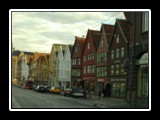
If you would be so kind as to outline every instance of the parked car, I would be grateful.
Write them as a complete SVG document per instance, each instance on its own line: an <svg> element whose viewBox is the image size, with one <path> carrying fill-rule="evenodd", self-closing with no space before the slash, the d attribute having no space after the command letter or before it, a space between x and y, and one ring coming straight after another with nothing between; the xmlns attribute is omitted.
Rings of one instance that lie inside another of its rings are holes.
<svg viewBox="0 0 160 120"><path fill-rule="evenodd" d="M64 96L72 96L72 89L71 88L68 88L64 89L63 93L64 91Z"/></svg>
<svg viewBox="0 0 160 120"><path fill-rule="evenodd" d="M35 92L44 92L44 86L42 85L37 85L35 89Z"/></svg>
<svg viewBox="0 0 160 120"><path fill-rule="evenodd" d="M61 91L59 87L53 87L50 89L50 93L59 94L60 94Z"/></svg>
<svg viewBox="0 0 160 120"><path fill-rule="evenodd" d="M44 92L49 92L51 88L52 87L48 85L44 85Z"/></svg>
<svg viewBox="0 0 160 120"><path fill-rule="evenodd" d="M75 88L72 92L73 92L72 95L74 97L78 98L79 97L83 97L84 99L83 89L79 88Z"/></svg>

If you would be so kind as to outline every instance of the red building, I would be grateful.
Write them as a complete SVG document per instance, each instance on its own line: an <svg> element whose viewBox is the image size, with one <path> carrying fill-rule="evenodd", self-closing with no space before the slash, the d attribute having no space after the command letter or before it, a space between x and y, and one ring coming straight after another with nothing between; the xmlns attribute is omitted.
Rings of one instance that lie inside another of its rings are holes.
<svg viewBox="0 0 160 120"><path fill-rule="evenodd" d="M101 31L100 38L97 45L96 50L97 54L96 55L96 68L97 84L97 89L99 89L103 91L105 97L106 96L110 96L110 91L108 90L106 90L109 86L110 88L108 89L112 88L111 87L109 83L109 81L107 77L108 73L107 75L108 61L107 59L108 47L111 40L112 34L114 29L114 25L112 25L102 24L101 27Z"/></svg>
<svg viewBox="0 0 160 120"><path fill-rule="evenodd" d="M99 38L100 32L98 31L92 30L88 30L85 43L84 48L83 54L82 57L83 55L82 59L83 57L82 64L82 79L84 82L84 89L89 91L90 92L96 92L96 77L95 64L96 58L95 60L96 56L95 58L96 53L95 50L97 42Z"/></svg>
<svg viewBox="0 0 160 120"><path fill-rule="evenodd" d="M127 21L126 20L122 20L116 19L115 27L111 41L109 47L108 59L109 63L108 74L108 78L110 82L111 83L107 86L106 90L110 92L111 96L122 97L123 99L126 95L127 76L127 72L128 70L126 69L128 64L127 63L129 59L128 57L129 45L129 40L130 36L129 25Z"/></svg>
<svg viewBox="0 0 160 120"><path fill-rule="evenodd" d="M82 75L82 53L84 49L85 38L79 37L75 37L75 41L72 52L71 57L71 86L74 87L74 86L78 87L82 86L82 88L84 84L81 77Z"/></svg>

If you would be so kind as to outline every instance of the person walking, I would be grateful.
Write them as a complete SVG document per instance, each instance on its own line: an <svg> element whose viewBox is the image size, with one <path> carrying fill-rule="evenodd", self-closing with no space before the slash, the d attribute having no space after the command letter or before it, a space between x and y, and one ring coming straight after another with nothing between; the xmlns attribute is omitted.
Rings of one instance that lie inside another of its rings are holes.
<svg viewBox="0 0 160 120"><path fill-rule="evenodd" d="M101 90L99 90L98 94L99 100L102 92L101 91Z"/></svg>

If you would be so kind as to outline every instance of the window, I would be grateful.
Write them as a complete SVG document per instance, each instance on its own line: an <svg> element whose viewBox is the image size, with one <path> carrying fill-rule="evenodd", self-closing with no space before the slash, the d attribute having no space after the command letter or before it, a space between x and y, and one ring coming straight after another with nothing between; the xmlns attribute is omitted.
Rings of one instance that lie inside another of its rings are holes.
<svg viewBox="0 0 160 120"><path fill-rule="evenodd" d="M111 53L111 59L114 59L114 50L112 50Z"/></svg>
<svg viewBox="0 0 160 120"><path fill-rule="evenodd" d="M100 57L101 53L97 53L97 62L100 62Z"/></svg>
<svg viewBox="0 0 160 120"><path fill-rule="evenodd" d="M117 64L116 67L116 75L119 75L119 64Z"/></svg>
<svg viewBox="0 0 160 120"><path fill-rule="evenodd" d="M111 65L111 75L114 75L114 65Z"/></svg>
<svg viewBox="0 0 160 120"><path fill-rule="evenodd" d="M90 49L90 43L88 43L88 49Z"/></svg>
<svg viewBox="0 0 160 120"><path fill-rule="evenodd" d="M72 76L80 76L80 69L72 69ZM69 74L69 73L70 72L66 73ZM67 72L67 71L66 70L66 72Z"/></svg>
<svg viewBox="0 0 160 120"><path fill-rule="evenodd" d="M94 53L90 53L92 54L88 54L88 61L93 60L94 60Z"/></svg>
<svg viewBox="0 0 160 120"><path fill-rule="evenodd" d="M78 51L78 47L76 45L76 53Z"/></svg>
<svg viewBox="0 0 160 120"><path fill-rule="evenodd" d="M148 31L149 21L149 12L143 12L142 15L142 32Z"/></svg>
<svg viewBox="0 0 160 120"><path fill-rule="evenodd" d="M101 42L101 47L103 47L103 39Z"/></svg>
<svg viewBox="0 0 160 120"><path fill-rule="evenodd" d="M78 58L78 65L80 65L81 61L80 62L80 58Z"/></svg>
<svg viewBox="0 0 160 120"><path fill-rule="evenodd" d="M107 67L105 66L101 67L97 67L97 77L102 77L107 76Z"/></svg>
<svg viewBox="0 0 160 120"><path fill-rule="evenodd" d="M116 42L118 45L119 41L119 34L117 34Z"/></svg>
<svg viewBox="0 0 160 120"><path fill-rule="evenodd" d="M76 59L72 59L72 65L76 65Z"/></svg>
<svg viewBox="0 0 160 120"><path fill-rule="evenodd" d="M116 49L116 58L119 58L119 49Z"/></svg>
<svg viewBox="0 0 160 120"><path fill-rule="evenodd" d="M87 71L87 73L92 73L90 72L91 70L91 66L89 64Z"/></svg>
<svg viewBox="0 0 160 120"><path fill-rule="evenodd" d="M121 57L124 57L124 47L122 47L121 50Z"/></svg>
<svg viewBox="0 0 160 120"><path fill-rule="evenodd" d="M86 73L86 66L84 66L84 73Z"/></svg>
<svg viewBox="0 0 160 120"><path fill-rule="evenodd" d="M102 62L107 61L107 52L103 52L101 53L97 53L97 62Z"/></svg>

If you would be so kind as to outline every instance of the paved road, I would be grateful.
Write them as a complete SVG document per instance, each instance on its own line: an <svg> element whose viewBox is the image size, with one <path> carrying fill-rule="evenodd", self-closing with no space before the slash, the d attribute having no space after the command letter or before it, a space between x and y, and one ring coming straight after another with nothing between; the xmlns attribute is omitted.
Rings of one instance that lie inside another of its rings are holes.
<svg viewBox="0 0 160 120"><path fill-rule="evenodd" d="M12 108L54 108L52 109L59 108L96 108L90 100L88 100L81 98L76 99L78 98L65 97L61 95L58 95L46 93L39 93L32 90L28 90L16 87L17 86L12 86Z"/></svg>

